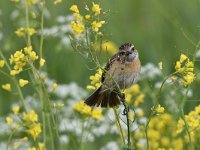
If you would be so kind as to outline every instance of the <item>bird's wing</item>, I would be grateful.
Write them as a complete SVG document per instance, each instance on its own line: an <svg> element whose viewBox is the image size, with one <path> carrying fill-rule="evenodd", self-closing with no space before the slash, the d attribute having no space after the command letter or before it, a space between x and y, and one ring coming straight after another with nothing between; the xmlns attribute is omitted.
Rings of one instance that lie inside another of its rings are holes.
<svg viewBox="0 0 200 150"><path fill-rule="evenodd" d="M106 72L109 71L109 70L112 65L114 61L115 63L115 61L120 59L119 54L118 52L117 54L113 55L109 60L104 69L102 74L101 81L103 83L105 78Z"/></svg>

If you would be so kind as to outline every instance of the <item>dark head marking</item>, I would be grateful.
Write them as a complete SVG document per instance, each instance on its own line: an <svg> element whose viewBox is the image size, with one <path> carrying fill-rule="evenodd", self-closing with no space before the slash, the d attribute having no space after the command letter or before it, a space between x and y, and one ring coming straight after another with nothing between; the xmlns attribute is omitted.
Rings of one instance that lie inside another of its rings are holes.
<svg viewBox="0 0 200 150"><path fill-rule="evenodd" d="M130 43L126 43L124 44L119 47L120 52L122 50L128 50L132 47L133 48L130 50L134 50L134 45Z"/></svg>

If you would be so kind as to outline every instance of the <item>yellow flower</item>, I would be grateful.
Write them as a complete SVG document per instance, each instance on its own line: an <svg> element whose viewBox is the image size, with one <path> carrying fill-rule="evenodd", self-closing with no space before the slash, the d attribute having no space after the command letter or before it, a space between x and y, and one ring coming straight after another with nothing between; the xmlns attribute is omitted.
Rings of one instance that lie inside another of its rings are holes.
<svg viewBox="0 0 200 150"><path fill-rule="evenodd" d="M4 60L0 60L0 68L3 68L5 63Z"/></svg>
<svg viewBox="0 0 200 150"><path fill-rule="evenodd" d="M184 54L181 54L180 59L180 63L182 63L187 59L189 58Z"/></svg>
<svg viewBox="0 0 200 150"><path fill-rule="evenodd" d="M34 140L38 137L42 130L41 129L41 124L39 123L33 123L35 124L31 124L30 129L26 130L26 132L32 136Z"/></svg>
<svg viewBox="0 0 200 150"><path fill-rule="evenodd" d="M82 100L80 101L73 106L73 109L79 112L81 112L83 109L84 105L84 101Z"/></svg>
<svg viewBox="0 0 200 150"><path fill-rule="evenodd" d="M99 28L103 27L102 26L105 22L106 21L102 21L96 22L98 21L93 21L91 25L92 25L92 30L96 32L100 31L99 30Z"/></svg>
<svg viewBox="0 0 200 150"><path fill-rule="evenodd" d="M181 64L180 61L177 61L175 67L176 71L177 70L181 68Z"/></svg>
<svg viewBox="0 0 200 150"><path fill-rule="evenodd" d="M25 29L22 27L18 29L15 31L15 34L19 37L24 37L25 35Z"/></svg>
<svg viewBox="0 0 200 150"><path fill-rule="evenodd" d="M94 109L91 114L92 117L96 119L101 119L102 117L102 110L98 109Z"/></svg>
<svg viewBox="0 0 200 150"><path fill-rule="evenodd" d="M55 83L53 83L52 87L52 91L55 91L57 89L58 85Z"/></svg>
<svg viewBox="0 0 200 150"><path fill-rule="evenodd" d="M134 120L135 116L134 112L130 111L132 112L129 112L128 117L130 120Z"/></svg>
<svg viewBox="0 0 200 150"><path fill-rule="evenodd" d="M18 115L20 109L21 108L17 105L13 107L12 110L15 115Z"/></svg>
<svg viewBox="0 0 200 150"><path fill-rule="evenodd" d="M87 115L91 115L91 110L92 110L90 106L84 105L82 112L82 113Z"/></svg>
<svg viewBox="0 0 200 150"><path fill-rule="evenodd" d="M101 10L100 6L97 4L96 4L93 2L92 10L95 14L95 16L99 15Z"/></svg>
<svg viewBox="0 0 200 150"><path fill-rule="evenodd" d="M115 54L117 52L118 48L115 43L114 43L110 41L106 41L102 43L102 50L108 52L112 54Z"/></svg>
<svg viewBox="0 0 200 150"><path fill-rule="evenodd" d="M34 147L30 147L26 150L38 150Z"/></svg>
<svg viewBox="0 0 200 150"><path fill-rule="evenodd" d="M85 15L85 19L88 20L90 20L91 16L89 15Z"/></svg>
<svg viewBox="0 0 200 150"><path fill-rule="evenodd" d="M76 13L80 13L79 12L77 5L72 5L70 8L70 10Z"/></svg>
<svg viewBox="0 0 200 150"><path fill-rule="evenodd" d="M124 95L127 97L125 98L127 99L125 99L128 104L130 104L131 103L132 95L128 93Z"/></svg>
<svg viewBox="0 0 200 150"><path fill-rule="evenodd" d="M6 117L7 124L10 125L13 123L13 119L10 117Z"/></svg>
<svg viewBox="0 0 200 150"><path fill-rule="evenodd" d="M81 23L76 23L75 21L71 21L70 29L71 28L73 30L74 34L79 34L83 32L84 32L85 28L83 24Z"/></svg>
<svg viewBox="0 0 200 150"><path fill-rule="evenodd" d="M191 61L190 60L186 55L182 54L181 53L180 60L181 61L177 61L176 64L175 68L176 70L179 74L180 76L181 74L182 83L185 87L192 83L195 79L194 68L194 63Z"/></svg>
<svg viewBox="0 0 200 150"><path fill-rule="evenodd" d="M11 76L14 76L19 73L19 71L13 70L11 70L10 73Z"/></svg>
<svg viewBox="0 0 200 150"><path fill-rule="evenodd" d="M136 95L140 93L140 86L138 84L134 84L134 85L130 87L127 91L128 92L134 95Z"/></svg>
<svg viewBox="0 0 200 150"><path fill-rule="evenodd" d="M137 113L137 116L140 117L144 116L144 112L141 108Z"/></svg>
<svg viewBox="0 0 200 150"><path fill-rule="evenodd" d="M143 94L139 94L141 95L137 96L134 102L134 107L136 107L140 105L144 100L145 95Z"/></svg>
<svg viewBox="0 0 200 150"><path fill-rule="evenodd" d="M26 137L21 138L20 141L24 142L28 141L28 137L24 136Z"/></svg>
<svg viewBox="0 0 200 150"><path fill-rule="evenodd" d="M29 83L29 81L28 80L20 79L19 78L19 83L20 87L24 87L25 85Z"/></svg>
<svg viewBox="0 0 200 150"><path fill-rule="evenodd" d="M36 111L32 110L28 113L23 113L23 120L26 122L34 122L38 121L38 115L34 112Z"/></svg>
<svg viewBox="0 0 200 150"><path fill-rule="evenodd" d="M29 56L31 61L34 61L38 59L38 57L35 51L31 51L33 52L30 52Z"/></svg>
<svg viewBox="0 0 200 150"><path fill-rule="evenodd" d="M192 83L195 79L195 75L192 73L186 75L182 78L185 79L181 82L183 83L185 87Z"/></svg>
<svg viewBox="0 0 200 150"><path fill-rule="evenodd" d="M8 82L7 84L3 84L2 86L2 90L3 89L7 91L11 91L11 86Z"/></svg>
<svg viewBox="0 0 200 150"><path fill-rule="evenodd" d="M89 85L85 88L87 88L87 90L95 90L96 89L95 86Z"/></svg>
<svg viewBox="0 0 200 150"><path fill-rule="evenodd" d="M38 1L34 0L26 0L26 2L28 5L29 6L33 5Z"/></svg>
<svg viewBox="0 0 200 150"><path fill-rule="evenodd" d="M32 51L32 46L28 46L24 48L24 53L29 55Z"/></svg>
<svg viewBox="0 0 200 150"><path fill-rule="evenodd" d="M31 36L35 34L36 32L37 31L33 28L28 28L27 33Z"/></svg>
<svg viewBox="0 0 200 150"><path fill-rule="evenodd" d="M79 13L75 13L73 14L75 18L78 23L82 23L80 22L84 19L83 18Z"/></svg>
<svg viewBox="0 0 200 150"><path fill-rule="evenodd" d="M40 65L41 67L44 66L45 62L45 59L41 58L40 61Z"/></svg>
<svg viewBox="0 0 200 150"><path fill-rule="evenodd" d="M165 111L164 106L163 108L160 104L156 107L155 111L158 113L163 113Z"/></svg>
<svg viewBox="0 0 200 150"><path fill-rule="evenodd" d="M45 148L45 147L44 143L40 143L40 141L38 145L39 145L39 150L44 150Z"/></svg>
<svg viewBox="0 0 200 150"><path fill-rule="evenodd" d="M62 0L54 0L54 4L56 4L54 5L62 3Z"/></svg>
<svg viewBox="0 0 200 150"><path fill-rule="evenodd" d="M158 64L160 70L164 69L163 68L163 64L164 63L160 62Z"/></svg>

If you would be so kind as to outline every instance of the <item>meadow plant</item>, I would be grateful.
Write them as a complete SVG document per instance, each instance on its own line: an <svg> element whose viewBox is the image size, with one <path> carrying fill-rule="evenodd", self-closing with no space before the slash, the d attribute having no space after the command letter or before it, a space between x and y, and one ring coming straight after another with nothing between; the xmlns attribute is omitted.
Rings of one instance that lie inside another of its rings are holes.
<svg viewBox="0 0 200 150"><path fill-rule="evenodd" d="M137 83L127 90L120 90L121 93L125 94L125 102L118 107L110 108L102 108L90 107L84 103L85 97L101 86L101 77L105 65L100 56L105 55L110 56L117 52L117 46L107 37L109 37L105 27L110 23L105 19L109 15L109 11L103 9L100 4L95 2L85 4L84 9L79 9L79 5L74 4L68 8L72 13L65 16L60 16L56 19L60 25L46 28L44 25L47 0L11 0L22 11L24 24L18 27L14 32L17 37L24 42L24 47L14 51L9 57L6 51L0 50L0 76L4 75L7 79L0 85L6 93L15 95L15 100L13 104L10 108L10 113L4 117L0 117L0 149L15 149L42 150L49 149L53 150L76 149L99 149L103 150L112 149L122 149L133 150L131 149L166 150L199 149L200 113L200 105L196 106L188 112L185 112L185 106L187 102L198 101L193 99L193 84L199 81L199 73L197 60L199 57L199 47L200 43L194 44L195 50L192 55L180 54L180 58L174 63L174 68L170 74L166 75L165 71L165 64L161 61L157 65L150 63L142 64L141 73ZM80 55L92 64L91 68L97 72L89 77L90 82L85 89L75 83L65 84L59 84L54 80L50 78L46 72L46 59L43 53L44 49L44 39L49 36L59 37L61 42L66 46L70 43L75 52ZM33 43L33 38L39 38L39 46ZM62 0L54 0L55 6L62 3Z"/></svg>

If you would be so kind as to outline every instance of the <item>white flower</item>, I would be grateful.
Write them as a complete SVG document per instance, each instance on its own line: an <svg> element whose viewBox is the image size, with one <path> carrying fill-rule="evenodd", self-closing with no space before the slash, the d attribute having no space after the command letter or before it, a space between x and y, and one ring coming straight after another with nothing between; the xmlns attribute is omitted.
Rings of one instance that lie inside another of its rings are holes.
<svg viewBox="0 0 200 150"><path fill-rule="evenodd" d="M115 141L110 141L112 142L109 142L99 150L112 150L110 149L115 150L120 150L120 149L118 145Z"/></svg>

